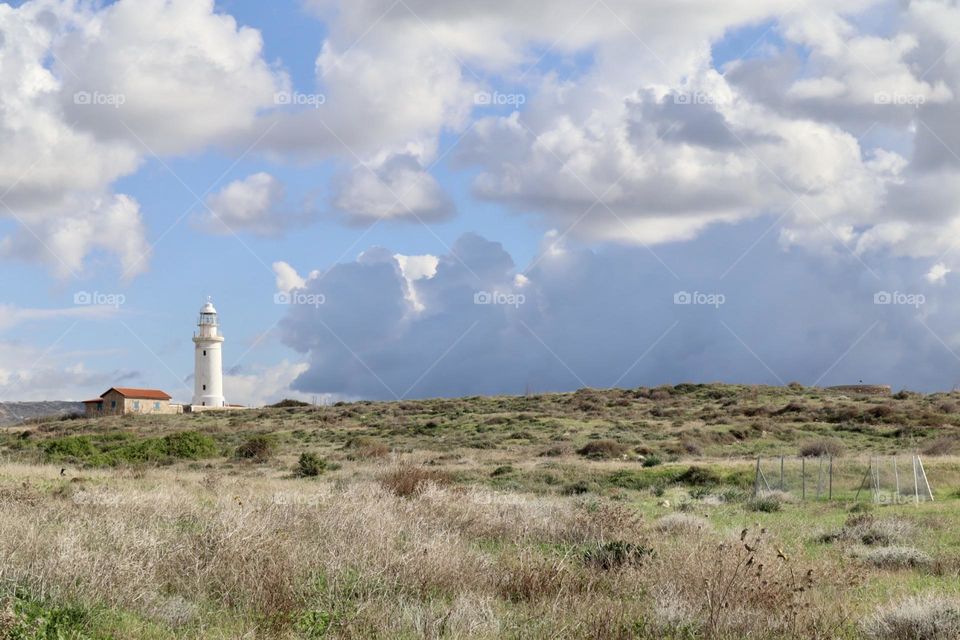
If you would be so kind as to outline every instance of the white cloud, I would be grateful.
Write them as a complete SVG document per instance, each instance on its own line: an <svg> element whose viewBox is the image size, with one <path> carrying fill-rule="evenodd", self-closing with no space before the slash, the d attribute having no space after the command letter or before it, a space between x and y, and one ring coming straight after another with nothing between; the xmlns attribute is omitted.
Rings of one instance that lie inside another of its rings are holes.
<svg viewBox="0 0 960 640"><path fill-rule="evenodd" d="M286 189L276 177L264 172L259 172L242 179L231 182L218 192L209 196L206 201L208 210L199 216L199 225L208 232L220 234L229 234L246 231L265 236L277 235L292 227L303 225L311 221L315 214L312 206L308 203L285 210Z"/></svg>
<svg viewBox="0 0 960 640"><path fill-rule="evenodd" d="M945 282L947 274L949 274L952 270L943 263L934 264L925 276L927 281L934 284L942 284Z"/></svg>
<svg viewBox="0 0 960 640"><path fill-rule="evenodd" d="M307 363L292 363L285 360L275 365L255 368L247 372L229 373L224 376L224 391L228 402L255 407L273 403L286 398L308 401L312 400L312 395L290 390L290 383L308 369ZM322 395L317 402L327 401L327 397Z"/></svg>
<svg viewBox="0 0 960 640"><path fill-rule="evenodd" d="M0 67L0 191L3 201L0 216L12 218L22 229L3 240L3 255L44 260L60 278L81 274L88 256L100 250L118 257L121 271L128 279L149 266L146 233L135 198L110 192L115 181L135 172L149 153L174 154L197 150L217 142L225 143L254 124L257 111L272 104L274 91L287 81L263 62L259 32L238 26L231 17L215 13L212 0L122 0L105 6L36 0L18 6L0 5Z"/></svg>
<svg viewBox="0 0 960 640"><path fill-rule="evenodd" d="M309 281L319 277L319 271L313 271L305 278L301 277L293 266L283 261L277 261L272 264L272 268L275 274L276 287L278 291L287 293L295 289L303 289Z"/></svg>
<svg viewBox="0 0 960 640"><path fill-rule="evenodd" d="M332 204L342 213L348 223L367 224L381 219L432 222L446 218L454 213L454 205L435 179L420 164L412 155L401 154L391 156L375 166L364 165L355 167L339 181Z"/></svg>

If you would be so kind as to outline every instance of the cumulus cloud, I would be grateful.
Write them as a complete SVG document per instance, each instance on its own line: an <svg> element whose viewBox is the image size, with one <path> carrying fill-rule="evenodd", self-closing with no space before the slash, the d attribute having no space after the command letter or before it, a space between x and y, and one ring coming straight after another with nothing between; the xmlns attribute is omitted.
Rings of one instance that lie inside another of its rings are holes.
<svg viewBox="0 0 960 640"><path fill-rule="evenodd" d="M199 216L198 223L206 231L218 234L230 234L244 231L266 236L278 235L291 228L309 223L315 216L313 205L308 202L286 209L286 191L282 182L270 174L259 172L245 178L231 182L218 192L210 195L206 200L207 210Z"/></svg>
<svg viewBox="0 0 960 640"><path fill-rule="evenodd" d="M954 352L960 345L951 324L954 297L926 282L922 269L906 271L895 261L872 265L882 279L848 277L858 266L853 258L825 261L801 252L782 254L774 237L767 238L740 264L744 247L713 230L694 242L692 254L674 249L667 257L684 274L678 281L651 255L627 249L573 250L547 237L543 251L527 269L521 270L499 244L471 234L463 237L438 261L432 277L409 281L398 259L383 250L368 251L360 260L331 267L322 278L307 283L304 292L325 295L324 306L291 305L281 325L283 342L303 355L309 366L291 384L299 392L382 398L518 393L527 388L546 390L717 380L781 384L791 380L823 385L863 379L922 388L940 388L960 375ZM764 264L764 279L758 281L751 264ZM677 295L686 292L693 301L677 304Z"/></svg>
<svg viewBox="0 0 960 640"><path fill-rule="evenodd" d="M58 276L79 275L88 256L100 250L118 257L122 274L129 278L148 267L146 233L135 198L111 192L115 181L136 171L147 155L184 153L227 140L252 126L258 111L272 103L274 91L287 81L262 60L260 35L252 29L238 28L233 18L215 12L212 0L198 2L179 0L120 1L103 6L35 0L16 7L0 5L0 30L4 35L0 58L4 72L0 78L0 165L1 215L19 223L21 230L3 240L4 255L43 259Z"/></svg>
<svg viewBox="0 0 960 640"><path fill-rule="evenodd" d="M407 154L394 154L375 167L364 165L354 168L340 179L333 200L334 207L343 215L347 222L355 224L365 224L384 219L397 219L411 221L434 222L448 217L454 213L454 205L435 179L420 164L414 156Z"/></svg>
<svg viewBox="0 0 960 640"><path fill-rule="evenodd" d="M263 406L287 398L309 401L313 399L311 394L305 394L290 390L290 383L307 369L306 363L292 363L285 360L273 366L257 367L227 372L224 377L224 392L229 402L236 403L241 402L248 406ZM329 396L320 396L317 400L321 403L331 400Z"/></svg>

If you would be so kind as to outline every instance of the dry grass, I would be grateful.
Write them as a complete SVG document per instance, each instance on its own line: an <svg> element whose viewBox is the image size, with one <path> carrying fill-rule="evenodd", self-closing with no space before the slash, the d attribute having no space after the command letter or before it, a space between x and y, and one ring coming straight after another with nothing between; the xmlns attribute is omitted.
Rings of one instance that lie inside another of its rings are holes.
<svg viewBox="0 0 960 640"><path fill-rule="evenodd" d="M0 487L20 486L22 490L0 492L0 584L14 584L45 599L121 610L176 637L209 637L212 629L227 629L221 636L306 637L322 633L341 638L383 637L496 638L511 629L523 629L533 637L656 637L688 627L703 637L759 637L762 629L786 637L814 637L835 622L832 611L822 611L809 590L820 569L779 558L768 533L752 532L741 540L717 534L696 516L675 513L649 526L628 506L609 501L525 496L443 484L432 470L407 464L391 470L378 482L304 481L257 476L252 468L244 477L179 470L149 470L138 475L97 471L78 484L61 481L50 467L0 467Z"/></svg>
<svg viewBox="0 0 960 640"><path fill-rule="evenodd" d="M960 601L933 593L911 597L881 607L861 625L866 636L874 640L954 640L960 636Z"/></svg>

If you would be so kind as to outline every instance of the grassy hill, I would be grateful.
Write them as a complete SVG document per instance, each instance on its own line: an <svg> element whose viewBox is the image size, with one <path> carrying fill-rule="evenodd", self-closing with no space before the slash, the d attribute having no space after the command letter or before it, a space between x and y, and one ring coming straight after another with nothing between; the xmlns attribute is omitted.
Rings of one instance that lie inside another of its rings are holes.
<svg viewBox="0 0 960 640"><path fill-rule="evenodd" d="M0 557L0 631L15 637L283 637L858 638L957 637L909 635L910 625L934 624L960 635L960 457L960 394L859 396L812 388L713 384L525 396L291 406L222 413L41 421L0 432ZM920 451L936 500L915 505L908 490L891 504L874 504L869 486L855 501L872 456L907 464ZM756 456L761 456L771 491L753 496ZM828 500L824 473L833 459L832 500ZM787 456L781 492L777 456Z"/></svg>

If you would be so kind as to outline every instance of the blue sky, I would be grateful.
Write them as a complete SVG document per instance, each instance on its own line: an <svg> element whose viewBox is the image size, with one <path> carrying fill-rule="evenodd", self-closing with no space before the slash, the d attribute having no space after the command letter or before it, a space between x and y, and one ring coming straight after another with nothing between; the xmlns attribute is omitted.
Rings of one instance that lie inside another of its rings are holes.
<svg viewBox="0 0 960 640"><path fill-rule="evenodd" d="M705 381L829 384L863 380L931 391L960 384L960 345L952 283L960 139L956 124L960 64L945 26L960 16L948 3L854 2L841 13L828 2L665 6L658 2L554 3L547 13L503 4L357 1L80 3L40 0L2 6L0 60L10 71L0 86L0 198L0 399L82 399L115 384L163 388L182 401L192 393L192 329L201 303L211 294L223 321L227 400L255 405L284 397L389 398ZM323 305L275 304L276 295L321 295ZM276 96L311 96L321 104L283 105ZM80 292L100 293L102 305L75 304ZM474 304L483 292L494 294L492 304Z"/></svg>

